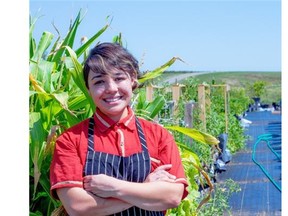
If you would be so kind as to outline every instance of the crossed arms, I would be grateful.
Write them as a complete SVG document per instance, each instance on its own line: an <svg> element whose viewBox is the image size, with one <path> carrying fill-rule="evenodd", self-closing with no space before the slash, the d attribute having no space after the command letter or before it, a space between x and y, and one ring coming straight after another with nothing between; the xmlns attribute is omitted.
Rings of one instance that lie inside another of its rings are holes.
<svg viewBox="0 0 288 216"><path fill-rule="evenodd" d="M176 177L170 174L167 170L173 166L169 164L160 166L147 176L146 180L142 183L130 182L117 179L103 174L84 176L83 183L84 188L73 187L69 188L63 188L57 189L58 196L67 212L71 216L75 216L86 215L84 216L97 215L101 216L104 215L108 215L120 212L133 206L136 206L143 209L154 211L164 211L170 208L178 207L182 199L185 184L176 182Z"/></svg>

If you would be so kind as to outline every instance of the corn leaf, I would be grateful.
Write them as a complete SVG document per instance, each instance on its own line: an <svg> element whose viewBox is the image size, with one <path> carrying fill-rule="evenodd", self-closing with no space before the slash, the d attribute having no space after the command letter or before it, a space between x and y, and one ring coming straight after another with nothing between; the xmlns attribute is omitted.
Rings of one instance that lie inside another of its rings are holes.
<svg viewBox="0 0 288 216"><path fill-rule="evenodd" d="M60 110L61 112L61 106L54 102L49 102L47 106L42 108L40 112L41 114L42 125L44 129L49 130L49 129L51 126L53 119Z"/></svg>
<svg viewBox="0 0 288 216"><path fill-rule="evenodd" d="M104 33L109 26L108 24L107 24L94 35L86 42L79 48L75 51L77 57L81 56L82 53L89 49L89 46L100 36Z"/></svg>
<svg viewBox="0 0 288 216"><path fill-rule="evenodd" d="M29 42L30 44L29 49L30 47L29 52L29 59L31 59L34 55L36 47L36 43L34 38L33 37L33 33L35 25L36 22L38 18L32 18L30 15L29 18Z"/></svg>
<svg viewBox="0 0 288 216"><path fill-rule="evenodd" d="M37 62L43 57L44 53L50 45L54 36L49 32L43 32L38 45L36 50L32 58L30 59L33 61Z"/></svg>
<svg viewBox="0 0 288 216"><path fill-rule="evenodd" d="M146 96L145 96L144 92L140 92L135 99L135 102L132 103L136 105L135 108L137 110L145 109L148 105L149 102L146 100ZM136 100L137 98L137 102Z"/></svg>
<svg viewBox="0 0 288 216"><path fill-rule="evenodd" d="M30 72L29 75L29 80L31 84L35 91L39 92L46 93L44 89L39 85L37 81Z"/></svg>
<svg viewBox="0 0 288 216"><path fill-rule="evenodd" d="M177 57L174 57L171 59L163 65L150 72L146 73L139 79L139 83L144 83L145 81L153 79L159 76L166 70L177 60L183 61L181 59Z"/></svg>
<svg viewBox="0 0 288 216"><path fill-rule="evenodd" d="M180 147L182 151L181 150L181 155L182 159L189 158L189 161L193 160L191 161L195 163L197 163L195 164L200 165L200 160L197 154L194 153L187 145L182 143L176 142L179 147Z"/></svg>
<svg viewBox="0 0 288 216"><path fill-rule="evenodd" d="M33 175L34 173L34 193L35 193L39 180L41 173L41 167L43 159L43 152L45 148L45 146L44 142L46 134L44 129L42 125L43 125L40 113L36 112L34 112L29 114L29 121L30 141L29 150L31 158L33 162L34 168Z"/></svg>
<svg viewBox="0 0 288 216"><path fill-rule="evenodd" d="M89 104L89 102L84 94L80 94L82 95L79 95L75 97L68 102L68 106L70 110L78 110L84 107Z"/></svg>
<svg viewBox="0 0 288 216"><path fill-rule="evenodd" d="M68 46L64 47L67 49L69 53L71 58L66 58L65 61L66 67L68 68L72 75L74 81L81 90L85 95L90 104L91 107L94 112L95 108L95 105L90 95L87 90L83 77L82 72L82 66L77 59L77 57L74 51Z"/></svg>
<svg viewBox="0 0 288 216"><path fill-rule="evenodd" d="M30 71L33 76L39 81L37 82L41 82L41 86L46 92L50 93L51 91L51 75L52 73L55 69L56 65L54 62L50 62L43 60L42 60L37 63L31 62L30 65Z"/></svg>
<svg viewBox="0 0 288 216"><path fill-rule="evenodd" d="M153 101L149 103L145 110L149 113L149 117L152 119L158 114L163 107L165 103L165 100L163 96L159 95L153 100Z"/></svg>
<svg viewBox="0 0 288 216"><path fill-rule="evenodd" d="M72 48L74 43L76 33L79 25L80 25L81 21L80 17L81 11L82 10L80 10L72 26L64 40L62 44L61 43L61 48L59 48L51 60L52 61L56 62L60 62L64 52L65 52L65 47L69 46L70 47Z"/></svg>
<svg viewBox="0 0 288 216"><path fill-rule="evenodd" d="M182 127L178 126L166 126L165 128L172 130L177 131L194 139L199 142L204 143L202 144L217 145L219 142L220 141L211 135L200 131L199 131L195 129Z"/></svg>
<svg viewBox="0 0 288 216"><path fill-rule="evenodd" d="M59 113L59 114L65 111L67 119L69 116L69 118L68 122L73 125L79 122L79 118L68 108L68 101L69 97L68 96L68 92L60 92L62 93L52 94L51 95L60 105L62 109L61 110Z"/></svg>

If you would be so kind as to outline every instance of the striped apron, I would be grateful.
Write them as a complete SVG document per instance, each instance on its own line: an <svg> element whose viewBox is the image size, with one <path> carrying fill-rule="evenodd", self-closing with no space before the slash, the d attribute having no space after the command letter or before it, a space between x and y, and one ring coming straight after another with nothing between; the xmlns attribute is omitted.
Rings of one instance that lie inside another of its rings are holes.
<svg viewBox="0 0 288 216"><path fill-rule="evenodd" d="M91 117L89 122L87 159L85 164L84 175L90 175L103 174L117 178L123 180L133 182L143 182L149 174L151 169L149 153L146 144L146 140L141 126L138 119L136 117L136 125L140 141L142 148L142 152L133 154L133 155L126 157L94 151L94 119L95 118ZM161 211L151 211L145 210L135 206L118 213L112 214L115 216L164 216L164 213Z"/></svg>

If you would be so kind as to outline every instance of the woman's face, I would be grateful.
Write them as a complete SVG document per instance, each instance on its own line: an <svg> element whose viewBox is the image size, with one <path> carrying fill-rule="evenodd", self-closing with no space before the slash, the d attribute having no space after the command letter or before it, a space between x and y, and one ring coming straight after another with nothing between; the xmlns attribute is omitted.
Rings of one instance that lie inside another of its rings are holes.
<svg viewBox="0 0 288 216"><path fill-rule="evenodd" d="M88 77L88 85L89 89L88 90L95 104L101 111L112 119L117 121L128 115L127 114L127 106L130 102L133 94L132 89L135 79L130 77L128 74L123 72L116 69L112 69L111 73L107 74L103 74L90 71Z"/></svg>

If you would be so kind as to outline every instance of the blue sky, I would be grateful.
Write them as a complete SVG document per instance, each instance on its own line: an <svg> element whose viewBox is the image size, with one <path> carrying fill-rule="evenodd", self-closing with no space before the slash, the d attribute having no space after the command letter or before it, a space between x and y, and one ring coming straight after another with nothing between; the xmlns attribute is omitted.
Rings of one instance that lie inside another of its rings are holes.
<svg viewBox="0 0 288 216"><path fill-rule="evenodd" d="M41 11L37 13L45 16L38 20L35 32L35 36L46 30L56 34L51 24L53 20L63 36L67 30L70 19L75 17L81 7L88 10L80 26L79 38L84 35L90 36L106 24L106 16L113 16L111 27L99 40L104 41L111 41L113 36L121 32L129 50L140 60L144 58L143 70L150 70L161 65L174 56L179 56L188 63L177 62L170 68L176 70L252 70L265 70L282 71L282 80L288 80L283 77L287 72L287 63L280 58L288 60L287 49L287 25L288 15L287 10L288 0L281 0L211 1L147 1L140 3L136 0L128 2L122 1L85 1L42 1L15 0L11 1L1 1L1 32L0 37L2 49L0 53L1 65L1 83L0 87L2 106L0 106L0 116L2 124L1 133L3 152L13 152L13 157L18 160L11 160L11 154L4 154L0 159L0 164L6 164L9 160L9 166L2 166L1 170L9 179L9 185L17 185L17 187L4 187L4 194L6 198L1 210L6 213L12 210L15 215L27 215L29 211L29 180L27 176L29 164L27 158L29 151L27 143L29 139L29 105L28 101L29 95L29 42L29 12L35 15L40 7ZM287 112L288 106L283 87L283 107L282 120L288 119ZM288 206L283 203L286 189L283 189L282 210L284 216L288 211ZM288 175L282 175L282 183L287 189ZM288 157L282 157L283 171L288 170L284 167L288 162ZM283 133L283 143L286 144L288 140L287 133ZM7 185L7 178L1 178L0 185ZM287 131L286 124L282 124L283 131ZM281 4L286 12L281 14ZM286 28L281 29L281 16L282 14L282 26ZM283 153L287 152L284 144ZM10 168L17 167L17 172ZM19 193L23 196L14 196ZM16 209L14 202L18 205Z"/></svg>
<svg viewBox="0 0 288 216"><path fill-rule="evenodd" d="M75 18L80 9L87 12L80 26L76 37L79 41L82 36L90 37L107 23L107 16L113 17L110 28L98 39L102 41L111 41L114 36L121 32L126 46L142 64L141 70L152 70L166 62L174 56L180 57L185 63L178 61L171 66L170 70L201 71L281 71L281 0L260 1L259 0L239 1L232 0L226 1L117 1L42 1L30 0L29 13L34 17L44 15L37 21L34 33L35 38L39 38L43 31L49 31L58 36L52 25L52 21L60 31L61 37L65 36L71 20ZM76 41L76 47L80 43Z"/></svg>

